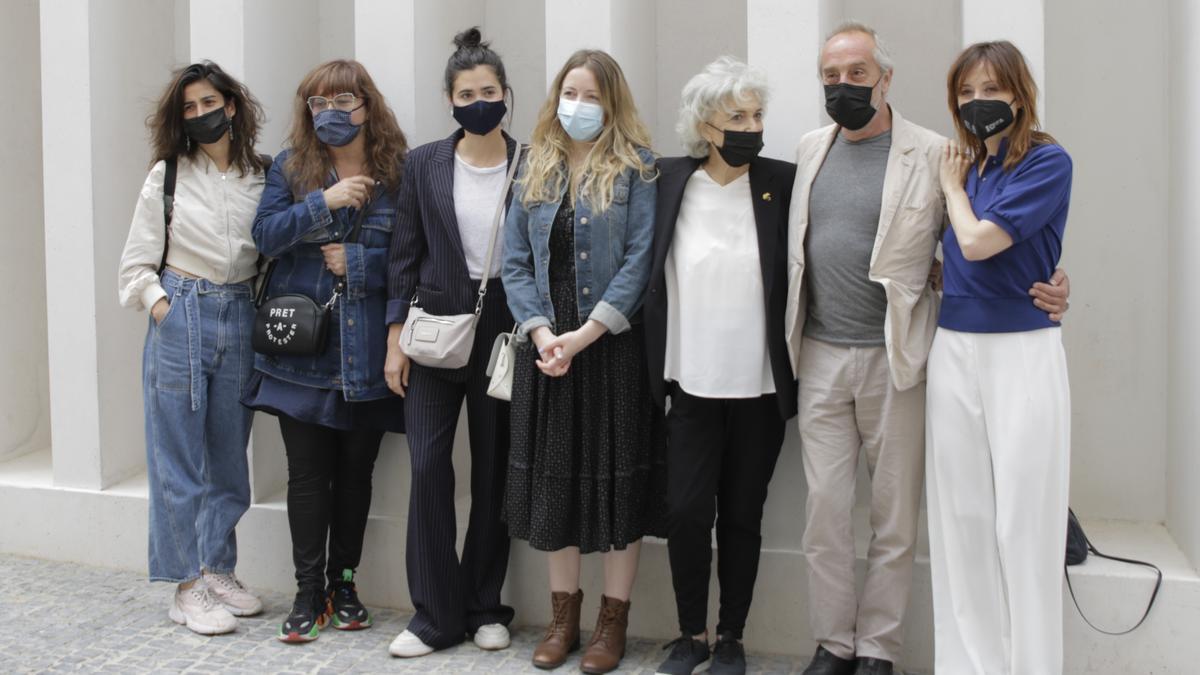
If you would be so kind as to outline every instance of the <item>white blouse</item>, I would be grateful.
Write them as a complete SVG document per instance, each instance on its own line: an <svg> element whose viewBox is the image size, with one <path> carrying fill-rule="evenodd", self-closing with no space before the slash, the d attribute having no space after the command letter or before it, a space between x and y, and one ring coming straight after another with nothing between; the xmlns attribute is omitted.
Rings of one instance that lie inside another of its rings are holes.
<svg viewBox="0 0 1200 675"><path fill-rule="evenodd" d="M664 379L677 382L686 393L703 398L751 398L776 392L767 349L763 281L748 173L721 187L701 167L688 179L664 268L668 303L666 352Z"/></svg>
<svg viewBox="0 0 1200 675"><path fill-rule="evenodd" d="M491 238L496 210L504 196L508 165L507 161L494 167L481 168L469 165L456 151L453 188L453 197L460 236L470 279L481 280ZM500 275L503 236L498 233L488 276L495 278ZM502 230L504 221L502 216L500 224Z"/></svg>
<svg viewBox="0 0 1200 675"><path fill-rule="evenodd" d="M235 167L223 174L201 150L194 159L180 157L178 161L170 240L166 264L186 273L219 284L243 282L255 276L258 253L252 237L252 225L266 180L262 172L242 176ZM165 162L159 160L149 172L138 199L119 268L119 300L124 307L149 309L167 294L159 282L157 269L161 261L165 237L163 206Z"/></svg>

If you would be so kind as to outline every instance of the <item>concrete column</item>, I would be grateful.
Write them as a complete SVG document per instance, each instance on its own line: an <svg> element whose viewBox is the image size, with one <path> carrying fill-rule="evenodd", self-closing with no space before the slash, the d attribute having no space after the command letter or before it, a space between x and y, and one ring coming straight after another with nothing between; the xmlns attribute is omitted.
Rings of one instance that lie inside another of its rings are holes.
<svg viewBox="0 0 1200 675"><path fill-rule="evenodd" d="M1047 122L1045 115L1047 98L1045 94L1046 74L1046 59L1045 18L1048 7L1044 0L1012 0L1001 7L994 4L969 0L961 0L961 25L963 46L983 41L1008 40L1021 50L1043 95L1039 103L1039 113L1043 123ZM1088 5L1083 13L1075 16L1097 16L1094 5ZM1072 39L1068 43L1075 46L1080 40Z"/></svg>
<svg viewBox="0 0 1200 675"><path fill-rule="evenodd" d="M667 157L684 154L675 130L681 91L685 83L706 65L722 55L729 55L744 61L747 57L748 24L747 0L659 0L656 4L656 100L651 103L656 107L657 124L652 130L655 150ZM772 118L766 124L786 124L785 120ZM781 83L772 82L776 90Z"/></svg>
<svg viewBox="0 0 1200 675"><path fill-rule="evenodd" d="M748 62L764 69L773 88L764 137L763 155L794 162L798 142L803 135L825 123L822 117L823 101L818 73L818 59L828 21L836 6L827 1L797 3L786 0L748 0L747 33Z"/></svg>
<svg viewBox="0 0 1200 675"><path fill-rule="evenodd" d="M0 26L0 61L9 65L0 71L0 89L11 93L3 115L10 124L0 129L0 141L11 159L0 170L0 198L7 207L6 245L0 251L0 288L6 289L0 296L0 316L6 317L5 348L0 351L0 372L7 374L0 381L0 460L49 447L50 433L46 307L45 237L43 225L41 124L42 120L39 45L39 10L37 0L19 0L8 5L6 19Z"/></svg>
<svg viewBox="0 0 1200 675"><path fill-rule="evenodd" d="M657 25L655 4L634 0L545 0L546 80L549 86L568 57L578 49L591 48L605 50L619 63L629 84L641 118L650 130L656 129L658 116L656 46Z"/></svg>
<svg viewBox="0 0 1200 675"><path fill-rule="evenodd" d="M962 47L960 0L924 0L906 5L903 11L897 11L896 5L885 0L845 0L840 16L834 23L851 19L863 22L875 29L891 55L896 66L887 100L908 120L947 136L954 132L947 104L946 73Z"/></svg>
<svg viewBox="0 0 1200 675"><path fill-rule="evenodd" d="M1200 66L1200 47L1193 37L1200 29L1200 7L1188 0L1173 0L1167 5L1168 65L1169 76L1166 88L1146 90L1165 92L1168 103L1167 134L1170 141L1168 180L1167 319L1168 397L1167 526L1194 567L1200 562L1200 457L1195 418L1200 406L1200 358L1197 354L1194 337L1200 332L1200 268L1195 264L1200 252L1200 212L1200 172L1194 160L1200 149L1200 134L1194 122L1200 114L1200 95L1195 86L1195 74ZM1143 227L1138 232L1147 232L1161 228ZM1137 286L1154 287L1139 281Z"/></svg>
<svg viewBox="0 0 1200 675"><path fill-rule="evenodd" d="M240 80L245 80L245 0L189 0L188 26L190 59L193 63L204 60L213 61L232 76Z"/></svg>
<svg viewBox="0 0 1200 675"><path fill-rule="evenodd" d="M538 113L547 93L545 19L545 0L485 0L485 16L482 28L485 41L490 41L494 50L501 55L513 93L509 131L515 138L525 140L529 138Z"/></svg>
<svg viewBox="0 0 1200 675"><path fill-rule="evenodd" d="M1167 381L1169 370L1167 351L1168 321L1173 312L1168 301L1168 189L1170 148L1184 147L1165 133L1169 104L1166 96L1123 97L1106 95L1115 82L1135 82L1147 92L1169 92L1165 5L1108 5L1099 13L1088 0L1058 0L1046 3L1043 17L1047 129L1074 158L1073 189L1061 263L1072 277L1073 298L1062 328L1071 379L1073 420L1072 431L1071 504L1082 517L1162 522L1166 509ZM1140 45L1137 61L1111 46L1126 42ZM1088 40L1078 39L1080 17L1088 16ZM1028 33L1036 33L1034 17L1023 14ZM1164 64L1147 70L1145 63Z"/></svg>
<svg viewBox="0 0 1200 675"><path fill-rule="evenodd" d="M141 0L102 2L74 0L53 4L54 12L41 15L42 113L48 328L54 479L59 485L101 489L141 469L144 461L143 417L141 402L141 350L147 316L116 309L116 271L135 201L146 174L149 159L143 122L148 111L146 102L155 100L167 80L173 59L174 4ZM143 30L137 41L128 39L127 28L135 24Z"/></svg>

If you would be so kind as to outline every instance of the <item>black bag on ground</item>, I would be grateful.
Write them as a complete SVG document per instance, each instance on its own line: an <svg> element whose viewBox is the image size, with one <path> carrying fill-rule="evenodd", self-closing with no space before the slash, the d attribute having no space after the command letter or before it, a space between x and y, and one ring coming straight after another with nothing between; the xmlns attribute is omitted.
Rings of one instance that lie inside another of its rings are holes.
<svg viewBox="0 0 1200 675"><path fill-rule="evenodd" d="M1066 552L1064 572L1071 597L1083 620L1094 630L1107 635L1118 636L1130 633L1142 625L1148 616L1161 588L1163 575L1161 570L1155 565L1148 562L1113 556L1102 553L1091 543L1074 513L1069 508L1066 542ZM1147 567L1156 573L1156 583L1145 610L1140 619L1129 629L1117 632L1111 632L1099 628L1088 619L1080 607L1072 586L1068 566L1083 564L1089 554L1119 562Z"/></svg>

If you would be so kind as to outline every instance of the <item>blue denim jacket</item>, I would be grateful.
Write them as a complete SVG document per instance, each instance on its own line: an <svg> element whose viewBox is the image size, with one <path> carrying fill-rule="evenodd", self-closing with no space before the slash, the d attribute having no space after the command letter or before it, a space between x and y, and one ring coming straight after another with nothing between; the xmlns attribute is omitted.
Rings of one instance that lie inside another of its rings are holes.
<svg viewBox="0 0 1200 675"><path fill-rule="evenodd" d="M396 190L376 189L356 243L346 243L346 288L332 310L328 343L324 353L314 356L256 356L255 368L280 380L304 386L341 390L348 401L377 399L391 395L383 376L387 327L385 323L387 256L396 216ZM347 208L331 212L326 206L322 189L314 190L298 201L293 196L289 181L282 171L290 150L286 150L273 160L251 232L260 253L278 259L268 288L268 297L286 293L302 293L322 304L330 298L338 280L325 266L321 245L344 240L350 234L356 213Z"/></svg>
<svg viewBox="0 0 1200 675"><path fill-rule="evenodd" d="M654 183L642 180L635 169L628 168L618 176L614 184L613 202L604 213L593 213L586 199L580 195L575 208L574 236L577 302L580 316L599 321L615 334L629 330L631 321L641 306L650 274L657 190ZM505 244L502 277L510 309L523 334L543 325L554 328L555 316L550 296L549 277L549 246L550 230L562 200L562 192L554 202L538 203L525 208L519 191L513 193L504 228ZM642 148L638 153L647 164L654 165L653 154Z"/></svg>

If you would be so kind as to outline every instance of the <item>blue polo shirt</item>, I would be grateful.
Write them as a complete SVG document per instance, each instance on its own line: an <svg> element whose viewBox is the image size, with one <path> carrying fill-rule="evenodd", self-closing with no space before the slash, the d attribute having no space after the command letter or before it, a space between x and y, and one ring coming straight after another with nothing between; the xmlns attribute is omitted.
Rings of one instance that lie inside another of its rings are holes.
<svg viewBox="0 0 1200 675"><path fill-rule="evenodd" d="M1044 311L1034 305L1028 291L1035 282L1047 282L1058 264L1068 211L1072 178L1072 161L1061 145L1047 144L1032 147L1015 167L1007 171L1002 167L1008 144L1005 138L997 156L987 158L982 176L975 170L969 171L965 188L976 218L992 222L1012 236L1013 246L986 260L968 261L963 256L952 227L947 227L943 237L944 277L943 298L938 326L957 331L979 333L1019 332L1057 326Z"/></svg>

